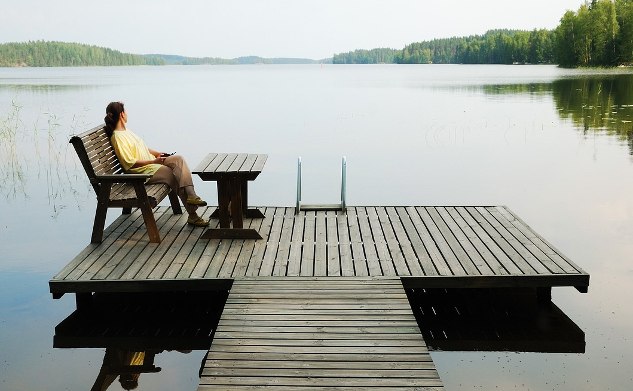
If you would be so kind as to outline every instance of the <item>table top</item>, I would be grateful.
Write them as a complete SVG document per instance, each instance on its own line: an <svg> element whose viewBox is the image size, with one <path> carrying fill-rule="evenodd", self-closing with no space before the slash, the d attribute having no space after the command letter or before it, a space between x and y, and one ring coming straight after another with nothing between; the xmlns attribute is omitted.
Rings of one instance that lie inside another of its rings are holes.
<svg viewBox="0 0 633 391"><path fill-rule="evenodd" d="M268 155L264 154L230 153L209 153L192 171L193 174L197 174L204 180L216 180L225 176L228 174L241 176L246 179L253 180L261 173L266 162Z"/></svg>

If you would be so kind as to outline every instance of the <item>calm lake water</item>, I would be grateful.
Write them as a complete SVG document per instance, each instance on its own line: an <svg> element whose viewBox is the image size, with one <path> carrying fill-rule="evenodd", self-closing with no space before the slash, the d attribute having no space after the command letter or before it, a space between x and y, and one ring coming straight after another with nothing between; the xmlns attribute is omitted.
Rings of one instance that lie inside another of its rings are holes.
<svg viewBox="0 0 633 391"><path fill-rule="evenodd" d="M76 308L72 294L55 301L48 292L48 280L89 243L96 199L68 142L70 135L101 124L108 101L124 100L129 116L128 127L146 139L149 147L182 153L193 167L209 151L269 153L266 168L248 192L251 205L292 206L295 202L297 157L303 161L303 199L305 203L336 203L339 197L341 156L347 156L348 205L505 205L592 276L587 295L570 288L553 288L553 301L585 332L586 350L584 354L496 352L435 352L431 353L447 390L487 389L552 390L628 389L633 382L633 305L633 204L633 73L628 70L596 71L565 70L550 66L397 66L291 65L287 66L230 66L99 68L0 69L0 347L0 390L87 390L94 384L104 358L104 349L53 349L54 327ZM138 390L196 390L203 351L181 353L174 351L157 354L156 363L163 371L141 376ZM215 200L215 187L198 181L195 185L204 199ZM118 214L110 212L108 223ZM121 389L116 381L110 389Z"/></svg>

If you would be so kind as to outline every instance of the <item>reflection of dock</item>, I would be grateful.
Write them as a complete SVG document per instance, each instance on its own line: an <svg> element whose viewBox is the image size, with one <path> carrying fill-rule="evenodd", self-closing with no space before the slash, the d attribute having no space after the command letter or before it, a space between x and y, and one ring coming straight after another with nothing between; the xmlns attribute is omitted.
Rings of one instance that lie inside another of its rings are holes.
<svg viewBox="0 0 633 391"><path fill-rule="evenodd" d="M137 293L133 294L117 293L99 293L94 296L92 306L76 311L55 327L54 348L111 348L143 351L150 350L205 350L210 346L227 295L227 291L211 291L209 292L189 292Z"/></svg>
<svg viewBox="0 0 633 391"><path fill-rule="evenodd" d="M412 289L408 291L410 302L424 338L430 349L445 351L504 351L554 353L585 353L585 333L555 305L551 302L538 302L535 298L536 292L533 288L465 289L435 289Z"/></svg>
<svg viewBox="0 0 633 391"><path fill-rule="evenodd" d="M383 346L371 345L364 328L356 334L345 322L331 329L320 323L338 312L334 319L344 321L340 311L375 316L374 310L394 322L401 314L413 319L411 307L392 309L406 301L403 289L468 288L525 288L534 293L533 302L549 302L551 287L572 286L585 293L589 284L589 275L554 248L505 207L347 207L346 212L324 211L305 211L295 214L293 208L276 207L260 208L264 213L264 219L245 218L243 227L257 230L264 239L199 239L204 230L187 226L183 215L173 215L166 206L155 210L162 243L149 243L139 211L121 216L106 229L102 243L89 245L50 281L50 289L56 299L66 293L76 293L79 307L90 307L93 292L156 292L231 290L219 329L209 354L200 389L210 388L205 385L234 383L245 387L279 383L280 378L268 379L262 357L274 353L286 370L285 375L309 387L327 383L319 368L327 365L319 360L294 360L311 351L337 355L356 354L361 350L377 356L388 345L394 354L409 354L413 351L427 355L428 362L418 378L402 377L402 371L383 371L346 360L348 371L332 371L329 379L346 379L351 388L365 389L367 378L357 376L360 371L375 371L398 387L442 387L419 331L394 337L403 327L380 325L380 335L390 341ZM239 334L221 327L236 313L245 326ZM273 339L262 331L274 326L275 317L288 320ZM231 369L236 359L233 352L249 359L244 370ZM253 292L249 302L240 302L240 289ZM289 294L265 296L272 289L290 290ZM574 352L584 348L584 338L575 339ZM395 296L382 288L383 283L400 292ZM205 217L210 216L214 208L202 209ZM281 351L295 352L293 360ZM235 349L228 356L219 349ZM353 290L366 293L349 297ZM222 359L231 363L222 370ZM248 376L248 385L237 380ZM314 324L308 320L317 312ZM256 319L266 319L267 327ZM309 295L296 293L308 289Z"/></svg>
<svg viewBox="0 0 633 391"><path fill-rule="evenodd" d="M101 367L91 390L98 391L110 390L110 386L118 377L120 382L137 383L140 375L160 372L161 368L154 365L155 357L165 351L175 350L186 355L193 350L205 350L209 348L227 296L227 291L208 292L118 293L99 293L95 294L90 307L75 311L55 327L54 348L105 348L105 353Z"/></svg>

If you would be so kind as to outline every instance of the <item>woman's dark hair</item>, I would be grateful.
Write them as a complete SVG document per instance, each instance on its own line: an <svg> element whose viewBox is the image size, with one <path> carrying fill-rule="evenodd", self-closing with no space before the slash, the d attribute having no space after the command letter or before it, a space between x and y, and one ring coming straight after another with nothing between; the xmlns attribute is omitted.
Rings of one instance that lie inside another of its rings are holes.
<svg viewBox="0 0 633 391"><path fill-rule="evenodd" d="M116 126L119 121L121 113L124 111L124 104L121 102L110 102L106 108L106 115L104 119L106 132L109 138L111 137Z"/></svg>

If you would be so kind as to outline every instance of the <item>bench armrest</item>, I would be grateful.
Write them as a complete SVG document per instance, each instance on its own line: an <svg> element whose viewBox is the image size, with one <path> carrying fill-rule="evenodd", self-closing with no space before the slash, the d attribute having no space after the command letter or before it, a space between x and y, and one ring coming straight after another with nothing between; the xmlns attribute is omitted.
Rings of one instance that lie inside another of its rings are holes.
<svg viewBox="0 0 633 391"><path fill-rule="evenodd" d="M98 182L105 181L109 181L119 183L126 183L138 181L144 181L151 178L154 175L150 174L110 174L108 175L98 175L94 178Z"/></svg>

